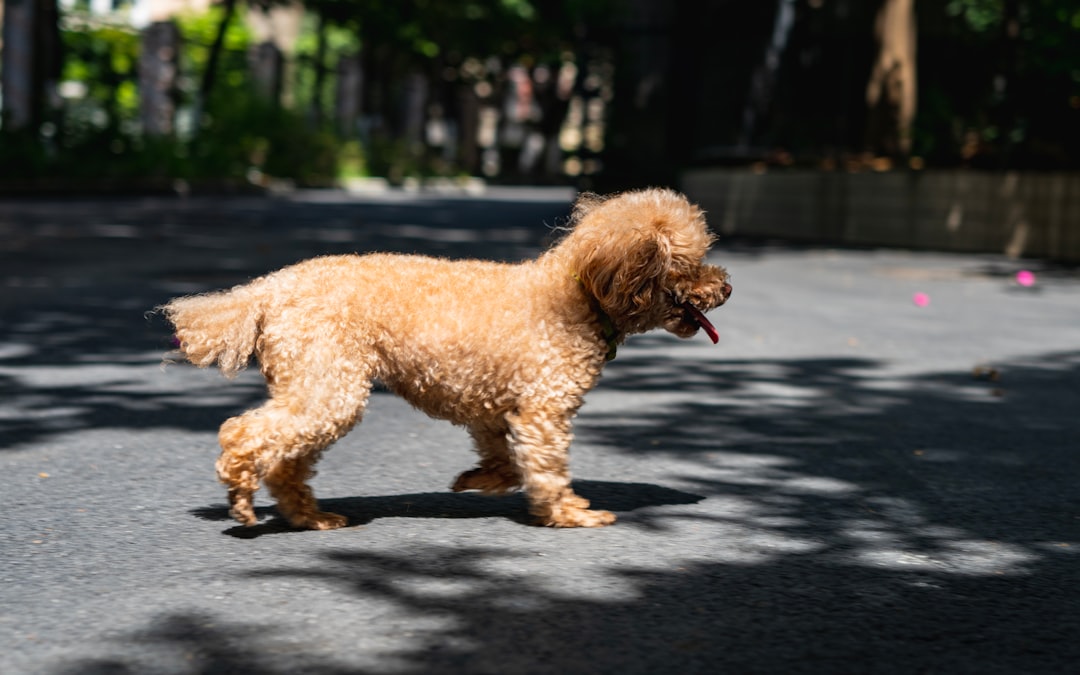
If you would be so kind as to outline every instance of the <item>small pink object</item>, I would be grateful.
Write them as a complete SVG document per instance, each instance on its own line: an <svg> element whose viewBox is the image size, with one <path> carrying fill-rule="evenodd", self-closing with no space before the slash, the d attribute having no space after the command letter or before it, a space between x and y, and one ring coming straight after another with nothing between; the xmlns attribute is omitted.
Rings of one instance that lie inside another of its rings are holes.
<svg viewBox="0 0 1080 675"><path fill-rule="evenodd" d="M930 304L930 299L928 295L922 292L918 292L913 295L913 301L915 305L920 307L924 307Z"/></svg>
<svg viewBox="0 0 1080 675"><path fill-rule="evenodd" d="M1022 270L1017 272L1016 277L1016 281L1020 286L1029 287L1034 285L1036 281L1035 274L1027 270Z"/></svg>

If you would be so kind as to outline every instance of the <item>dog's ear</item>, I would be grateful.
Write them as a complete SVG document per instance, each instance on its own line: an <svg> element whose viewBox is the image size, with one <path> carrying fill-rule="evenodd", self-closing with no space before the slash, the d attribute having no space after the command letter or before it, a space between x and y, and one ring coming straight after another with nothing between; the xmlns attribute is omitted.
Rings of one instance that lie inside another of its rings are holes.
<svg viewBox="0 0 1080 675"><path fill-rule="evenodd" d="M654 304L656 294L662 291L663 283L672 263L671 246L669 241L659 232L645 228L630 235L624 233L601 245L595 246L584 257L577 274L586 291L596 298L603 310L621 326L628 323L625 319L631 319L649 310Z"/></svg>

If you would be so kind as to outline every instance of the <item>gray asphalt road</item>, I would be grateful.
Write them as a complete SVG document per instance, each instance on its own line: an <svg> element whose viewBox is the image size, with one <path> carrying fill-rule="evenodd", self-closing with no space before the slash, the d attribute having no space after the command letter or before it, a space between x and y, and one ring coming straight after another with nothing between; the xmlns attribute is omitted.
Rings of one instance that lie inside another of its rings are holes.
<svg viewBox="0 0 1080 675"><path fill-rule="evenodd" d="M377 392L364 423L326 455L314 487L327 508L348 515L353 526L332 532L290 532L261 500L264 523L250 530L233 526L213 474L216 426L263 395L257 373L232 381L180 364L161 366L168 330L143 312L174 295L226 286L313 254L374 249L516 259L535 254L567 209L567 192L495 189L480 197L302 194L274 199L0 201L0 674L153 673L1064 673L1080 663L1080 277L1072 270L993 257L721 243L714 255L735 277L733 301L713 314L721 345L657 334L636 337L623 347L580 414L572 464L579 491L621 519L610 529L553 531L528 525L523 500L448 493L447 486L473 459L465 433ZM1022 288L1013 278L1021 267L1036 272L1036 285Z"/></svg>

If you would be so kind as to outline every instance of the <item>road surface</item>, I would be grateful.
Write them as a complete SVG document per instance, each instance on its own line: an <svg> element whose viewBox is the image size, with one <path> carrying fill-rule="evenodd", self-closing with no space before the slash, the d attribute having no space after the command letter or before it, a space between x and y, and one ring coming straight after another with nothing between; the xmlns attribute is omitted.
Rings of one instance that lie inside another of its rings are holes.
<svg viewBox="0 0 1080 675"><path fill-rule="evenodd" d="M270 198L4 200L0 204L0 671L6 675L258 673L1064 673L1080 664L1080 284L1075 270L999 257L720 242L713 257L733 275L733 300L710 315L722 334L719 346L658 333L630 338L579 415L571 463L578 491L620 519L604 529L552 530L529 525L523 499L449 493L448 484L474 460L464 431L425 417L382 390L374 393L365 421L326 455L314 486L325 507L350 517L351 527L329 532L292 531L278 521L264 495L257 504L264 523L247 530L230 521L214 470L217 425L263 396L257 372L231 380L181 364L163 364L169 329L147 311L175 295L225 287L311 255L375 249L516 260L537 254L564 220L570 196L566 191L491 189L479 196L306 193ZM1016 283L1021 268L1035 273L1032 287Z"/></svg>

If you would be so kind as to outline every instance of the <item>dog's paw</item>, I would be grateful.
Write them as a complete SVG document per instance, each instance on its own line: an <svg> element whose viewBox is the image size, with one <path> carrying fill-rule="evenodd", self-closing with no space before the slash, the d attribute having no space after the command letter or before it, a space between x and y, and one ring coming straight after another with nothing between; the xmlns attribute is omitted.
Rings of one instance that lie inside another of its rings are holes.
<svg viewBox="0 0 1080 675"><path fill-rule="evenodd" d="M570 494L563 497L562 504L563 509L587 510L590 506L589 500L576 494Z"/></svg>
<svg viewBox="0 0 1080 675"><path fill-rule="evenodd" d="M582 527L601 527L609 525L616 521L616 516L608 511L564 507L554 509L548 514L540 517L540 523L546 526L559 528Z"/></svg>
<svg viewBox="0 0 1080 675"><path fill-rule="evenodd" d="M288 520L293 527L305 529L320 530L328 530L342 528L348 526L348 519L344 516L337 514L325 512L313 512L315 513L291 516Z"/></svg>
<svg viewBox="0 0 1080 675"><path fill-rule="evenodd" d="M476 468L460 474L450 488L454 493L469 490L478 490L486 494L504 494L520 487L516 476L507 471Z"/></svg>
<svg viewBox="0 0 1080 675"><path fill-rule="evenodd" d="M231 517L245 527L252 527L258 524L258 519L250 502L245 503L234 503L229 512Z"/></svg>

